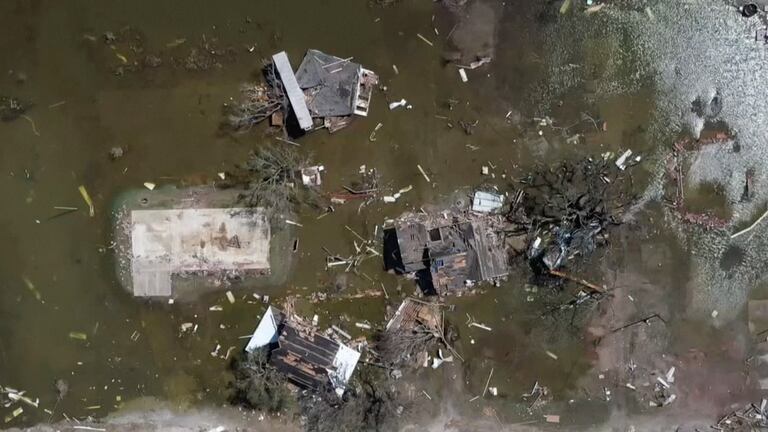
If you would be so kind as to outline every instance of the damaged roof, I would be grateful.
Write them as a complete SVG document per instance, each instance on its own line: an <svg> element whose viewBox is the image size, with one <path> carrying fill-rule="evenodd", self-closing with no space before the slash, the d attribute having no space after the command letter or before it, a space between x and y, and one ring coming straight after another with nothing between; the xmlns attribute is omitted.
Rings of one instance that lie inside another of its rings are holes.
<svg viewBox="0 0 768 432"><path fill-rule="evenodd" d="M404 218L393 228L398 240L390 243L398 249L394 251L387 250L390 246L385 244L385 254L394 256L400 260L395 270L405 273L414 273L428 268L432 286L438 293L460 289L468 282L487 281L506 276L509 272L507 254L501 240L491 224L482 217L475 217L471 221L447 223L435 226L439 222L435 220L414 220L410 218Z"/></svg>
<svg viewBox="0 0 768 432"><path fill-rule="evenodd" d="M300 387L316 390L329 383L333 386L338 396L342 395L360 357L360 353L317 332L312 328L290 320L284 313L269 306L245 349L248 353L263 347L271 347L270 363L293 383Z"/></svg>
<svg viewBox="0 0 768 432"><path fill-rule="evenodd" d="M312 116L317 117L349 116L353 114L356 94L359 83L362 68L359 64L334 56L326 54L318 50L310 49L306 54L296 73L296 79L306 95L307 105Z"/></svg>

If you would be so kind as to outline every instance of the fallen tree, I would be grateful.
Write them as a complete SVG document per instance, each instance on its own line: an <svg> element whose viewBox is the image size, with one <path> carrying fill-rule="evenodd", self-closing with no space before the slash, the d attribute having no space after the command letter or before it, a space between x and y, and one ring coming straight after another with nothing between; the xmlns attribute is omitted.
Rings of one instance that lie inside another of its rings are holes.
<svg viewBox="0 0 768 432"><path fill-rule="evenodd" d="M301 169L311 165L311 158L300 154L292 148L286 146L270 145L264 145L252 152L240 172L235 175L244 183L245 191L240 194L239 202L249 208L258 208L265 212L266 217L273 222L288 215L293 214L297 205L301 204L318 205L319 195L316 190L310 187L303 187L301 180Z"/></svg>
<svg viewBox="0 0 768 432"><path fill-rule="evenodd" d="M286 385L287 381L275 368L268 363L268 350L260 349L250 353L245 352L241 355L234 358L231 365L234 378L230 400L233 404L246 406L252 409L272 413L277 413L285 411L295 403L293 396Z"/></svg>
<svg viewBox="0 0 768 432"><path fill-rule="evenodd" d="M355 378L341 399L330 386L322 389L315 393L307 393L300 397L299 402L305 427L308 432L332 432L383 431L398 430L399 421L406 408L404 403L400 400L399 393L394 385L381 370L369 367L361 367Z"/></svg>

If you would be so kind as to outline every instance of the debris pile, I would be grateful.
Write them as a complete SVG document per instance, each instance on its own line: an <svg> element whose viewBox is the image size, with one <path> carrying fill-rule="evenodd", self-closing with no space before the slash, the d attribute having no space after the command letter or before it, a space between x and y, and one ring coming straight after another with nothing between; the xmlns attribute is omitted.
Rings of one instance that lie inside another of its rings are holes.
<svg viewBox="0 0 768 432"><path fill-rule="evenodd" d="M377 353L383 364L392 367L400 367L411 368L429 365L429 352L435 352L439 354L432 360L432 367L437 368L444 362L452 362L454 356L461 358L454 350L449 343L444 326L444 318L441 309L444 305L411 298L407 298L399 307L388 323L385 330L381 335L376 345ZM448 356L443 354L442 347L453 353Z"/></svg>
<svg viewBox="0 0 768 432"><path fill-rule="evenodd" d="M759 406L755 404L750 404L743 408L729 413L720 418L716 424L712 426L713 429L721 431L727 431L762 430L768 428L768 414L766 414L766 406L768 402L763 398Z"/></svg>
<svg viewBox="0 0 768 432"><path fill-rule="evenodd" d="M636 197L631 190L630 174L624 169L640 162L640 156L630 159L624 154L614 161L610 152L598 159L586 158L574 162L564 161L553 168L543 167L518 181L519 188L507 214L509 225L507 235L512 238L525 239L525 252L532 268L538 273L548 273L561 267L578 256L583 257L589 256L598 246L606 242L608 237L607 228L621 223L621 216Z"/></svg>
<svg viewBox="0 0 768 432"><path fill-rule="evenodd" d="M4 418L4 422L7 423L24 413L24 407L19 405L23 404L35 408L39 408L40 400L38 398L33 399L25 395L26 391L21 391L8 387L0 386L0 406L7 408L15 407L11 412L11 413Z"/></svg>

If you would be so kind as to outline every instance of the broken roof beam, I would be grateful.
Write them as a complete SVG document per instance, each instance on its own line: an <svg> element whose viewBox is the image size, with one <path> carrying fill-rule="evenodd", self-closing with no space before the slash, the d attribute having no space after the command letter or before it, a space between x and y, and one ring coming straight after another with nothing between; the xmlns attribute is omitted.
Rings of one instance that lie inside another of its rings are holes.
<svg viewBox="0 0 768 432"><path fill-rule="evenodd" d="M278 71L279 75L288 95L289 100L301 128L306 131L312 129L313 124L312 119L307 106L304 93L299 86L287 55L287 54L283 51L272 56L273 62Z"/></svg>

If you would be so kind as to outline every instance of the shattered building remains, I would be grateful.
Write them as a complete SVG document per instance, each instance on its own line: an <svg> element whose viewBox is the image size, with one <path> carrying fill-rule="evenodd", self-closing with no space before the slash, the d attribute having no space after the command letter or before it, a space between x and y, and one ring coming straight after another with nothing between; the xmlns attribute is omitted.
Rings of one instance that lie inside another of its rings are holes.
<svg viewBox="0 0 768 432"><path fill-rule="evenodd" d="M460 220L456 214L450 219L432 217L424 215L405 215L397 220L394 227L386 230L384 247L386 268L401 274L415 274L419 285L425 293L447 294L458 291L477 282L492 281L505 277L509 273L507 252L490 218L473 216Z"/></svg>
<svg viewBox="0 0 768 432"><path fill-rule="evenodd" d="M290 381L301 388L317 390L330 383L338 395L342 396L359 360L360 353L346 345L322 335L298 320L291 320L285 313L270 306L266 311L248 343L245 349L248 353L264 347L270 349L269 362Z"/></svg>

